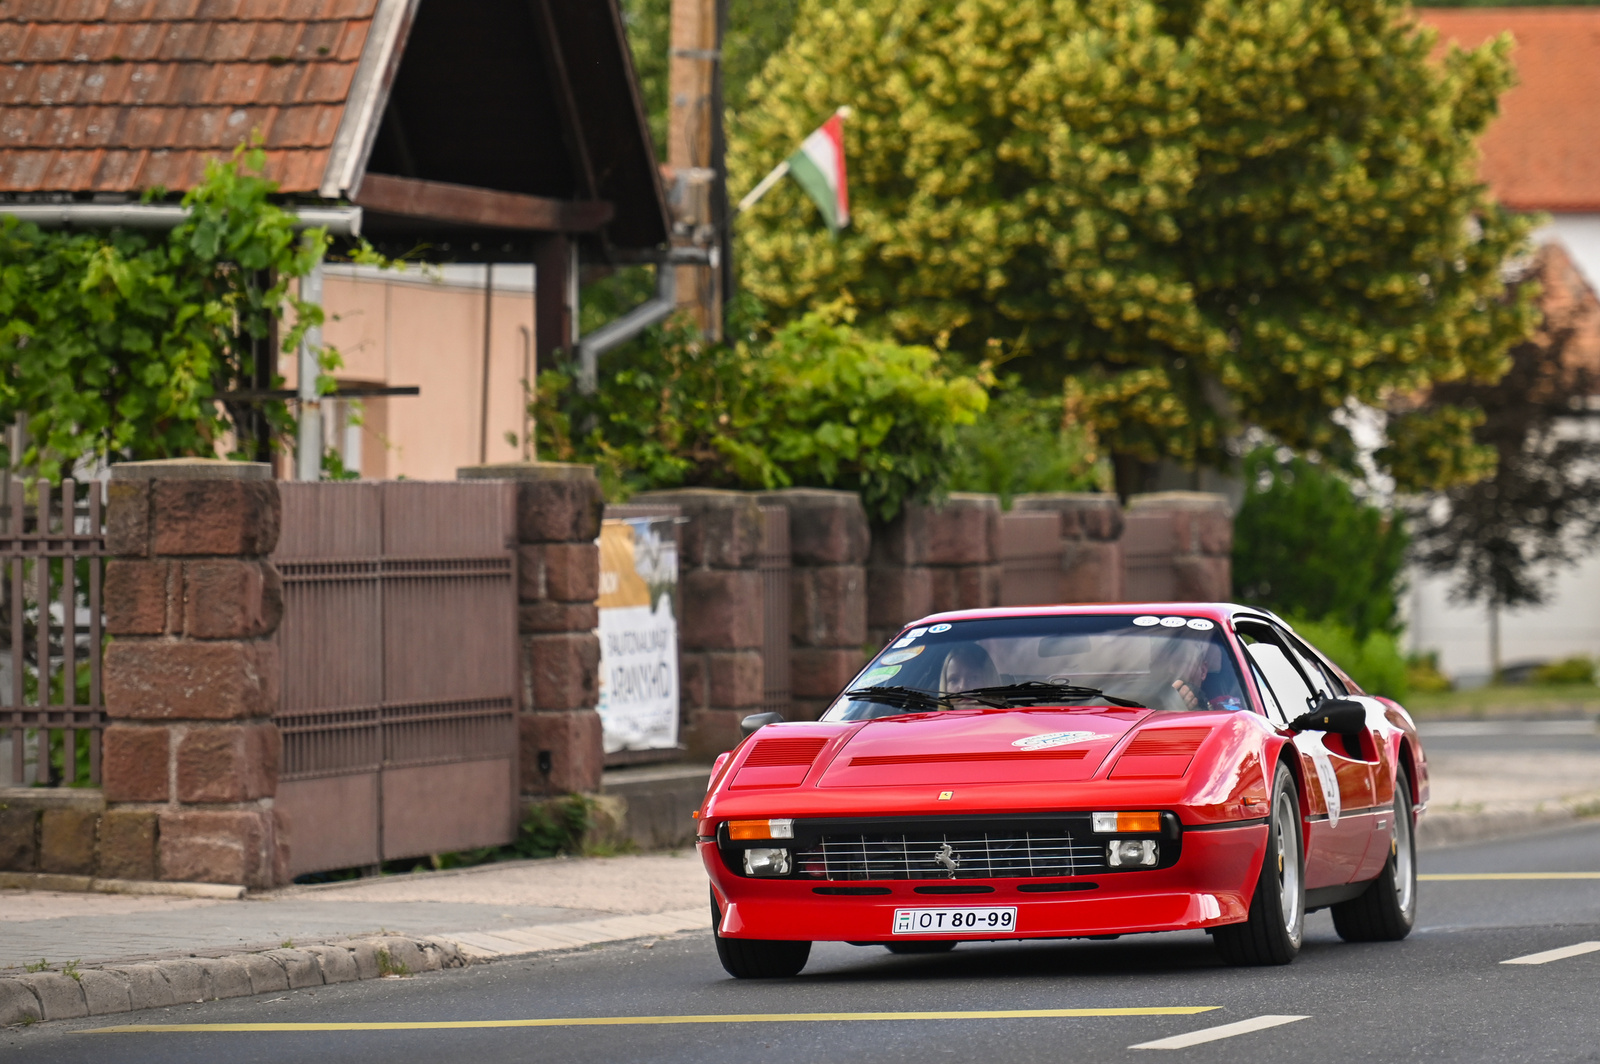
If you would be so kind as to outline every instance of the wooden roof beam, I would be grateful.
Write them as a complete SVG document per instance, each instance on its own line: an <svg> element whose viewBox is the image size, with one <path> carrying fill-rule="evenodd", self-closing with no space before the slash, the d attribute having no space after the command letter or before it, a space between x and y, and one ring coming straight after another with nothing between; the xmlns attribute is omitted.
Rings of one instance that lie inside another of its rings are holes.
<svg viewBox="0 0 1600 1064"><path fill-rule="evenodd" d="M352 201L370 211L492 229L509 229L550 232L592 232L607 224L615 214L612 202L598 200L572 201L373 173L366 174Z"/></svg>

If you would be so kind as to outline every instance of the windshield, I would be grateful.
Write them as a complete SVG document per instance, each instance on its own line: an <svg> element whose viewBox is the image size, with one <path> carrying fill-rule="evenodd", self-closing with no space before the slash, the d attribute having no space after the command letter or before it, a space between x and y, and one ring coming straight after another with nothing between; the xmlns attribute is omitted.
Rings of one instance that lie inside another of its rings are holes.
<svg viewBox="0 0 1600 1064"><path fill-rule="evenodd" d="M1065 691L1051 704L1106 704L1108 696L1154 709L1243 709L1246 704L1236 663L1216 622L1174 614L1035 616L957 621L910 629L888 647L846 688L850 693L873 687L901 688L938 697L944 706L963 709L995 703L995 690L1019 684L1072 685L1089 691ZM917 711L904 695L887 703L841 695L821 719L832 721L860 720ZM984 697L952 698L959 692L982 690Z"/></svg>

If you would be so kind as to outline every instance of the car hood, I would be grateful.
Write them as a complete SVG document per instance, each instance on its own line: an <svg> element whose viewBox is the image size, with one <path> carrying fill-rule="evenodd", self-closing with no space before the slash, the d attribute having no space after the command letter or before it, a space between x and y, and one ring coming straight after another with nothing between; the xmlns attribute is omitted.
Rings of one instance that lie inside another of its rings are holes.
<svg viewBox="0 0 1600 1064"><path fill-rule="evenodd" d="M816 784L822 788L993 783L1063 782L1091 779L1118 741L1151 711L1144 709L1086 708L997 711L950 711L924 715L883 718L866 723L840 749Z"/></svg>

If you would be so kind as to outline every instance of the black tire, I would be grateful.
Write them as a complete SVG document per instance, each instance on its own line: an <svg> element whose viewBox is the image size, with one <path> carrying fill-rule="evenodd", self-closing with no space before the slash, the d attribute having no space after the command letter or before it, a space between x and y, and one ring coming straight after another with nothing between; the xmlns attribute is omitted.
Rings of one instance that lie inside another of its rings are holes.
<svg viewBox="0 0 1600 1064"><path fill-rule="evenodd" d="M1394 805L1391 823L1391 852L1381 873L1359 897L1331 906L1335 930L1346 942L1397 941L1406 938L1415 924L1417 904L1417 869L1413 823L1413 811L1408 773L1402 767L1397 774Z"/></svg>
<svg viewBox="0 0 1600 1064"><path fill-rule="evenodd" d="M1227 963L1239 966L1285 965L1294 959L1301 947L1305 909L1304 853L1301 818L1297 788L1287 765L1279 764L1274 781L1268 819L1268 845L1246 922L1214 927L1212 938L1219 953Z"/></svg>
<svg viewBox="0 0 1600 1064"><path fill-rule="evenodd" d="M918 954L937 954L951 952L958 943L954 940L921 940L919 941L905 941L885 943L886 948L892 953L905 955Z"/></svg>
<svg viewBox="0 0 1600 1064"><path fill-rule="evenodd" d="M723 938L718 931L721 921L721 913L714 894L711 898L711 911L713 919L713 936L719 960L726 971L733 977L743 979L785 978L797 975L807 963L812 943L808 941L758 940Z"/></svg>

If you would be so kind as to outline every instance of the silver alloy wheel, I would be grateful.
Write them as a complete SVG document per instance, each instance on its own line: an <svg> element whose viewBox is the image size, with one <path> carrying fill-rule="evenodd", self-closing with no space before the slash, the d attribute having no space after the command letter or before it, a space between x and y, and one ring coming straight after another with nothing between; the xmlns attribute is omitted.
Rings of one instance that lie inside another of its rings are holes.
<svg viewBox="0 0 1600 1064"><path fill-rule="evenodd" d="M1298 812L1289 794L1280 792L1274 815L1278 849L1277 859L1279 868L1280 907L1286 931L1293 937L1297 935L1301 916L1300 867L1297 826Z"/></svg>
<svg viewBox="0 0 1600 1064"><path fill-rule="evenodd" d="M1395 798L1393 821L1393 840L1395 864L1395 887L1399 909L1404 914L1410 914L1413 903L1416 885L1415 866L1412 839L1412 828L1409 804L1398 793Z"/></svg>

